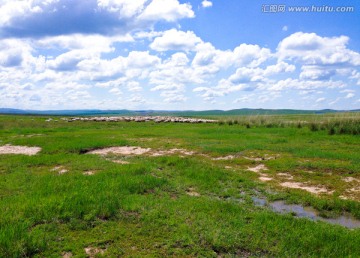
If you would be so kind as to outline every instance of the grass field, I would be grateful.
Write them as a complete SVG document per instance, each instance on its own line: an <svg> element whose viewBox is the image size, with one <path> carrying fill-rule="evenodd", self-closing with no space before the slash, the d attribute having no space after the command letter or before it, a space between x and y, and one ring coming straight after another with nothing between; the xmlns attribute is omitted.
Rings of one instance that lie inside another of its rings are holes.
<svg viewBox="0 0 360 258"><path fill-rule="evenodd" d="M79 122L68 123L55 117L53 121L45 122L48 117L24 116L0 116L0 146L7 145L41 147L41 152L32 156L7 154L0 156L0 257L162 257L166 256L181 257L360 257L360 228L351 229L338 225L297 217L294 213L282 214L273 212L269 206L254 205L254 197L272 201L283 200L287 203L314 207L323 218L333 218L345 214L360 219L360 137L356 130L359 126L359 114L353 114L348 118L326 115L310 116L234 117L222 118L223 122L211 124L149 123L123 122ZM87 154L90 150L120 146L134 146L152 149L143 155Z"/></svg>

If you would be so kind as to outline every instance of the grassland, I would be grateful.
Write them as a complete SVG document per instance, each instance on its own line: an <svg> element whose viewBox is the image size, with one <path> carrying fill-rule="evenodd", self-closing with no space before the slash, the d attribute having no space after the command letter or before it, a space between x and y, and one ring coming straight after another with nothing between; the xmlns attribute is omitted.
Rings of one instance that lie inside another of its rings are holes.
<svg viewBox="0 0 360 258"><path fill-rule="evenodd" d="M323 217L335 217L346 212L360 220L360 139L358 134L337 131L346 124L347 118L328 115L314 116L291 116L255 117L226 117L221 123L211 124L146 123L124 122L115 123L79 122L68 123L60 120L45 122L46 117L26 116L0 116L0 146L5 144L42 147L41 153L33 156L17 155L0 155L0 257L85 257L89 256L124 257L314 257L360 257L360 229L348 229L344 227L276 213L265 207L254 206L252 196L315 207ZM175 148L192 151L192 155L171 154L158 156L146 155L119 156L115 155L100 156L86 153L87 151L112 146L136 146L161 151ZM281 186L289 181L326 190L317 194ZM260 165L268 168L258 173L247 170ZM357 114L351 114L351 126L358 126ZM323 127L324 121L329 124L336 124L335 132L331 134L330 127ZM261 181L261 176L272 179ZM317 129L311 127L313 122Z"/></svg>

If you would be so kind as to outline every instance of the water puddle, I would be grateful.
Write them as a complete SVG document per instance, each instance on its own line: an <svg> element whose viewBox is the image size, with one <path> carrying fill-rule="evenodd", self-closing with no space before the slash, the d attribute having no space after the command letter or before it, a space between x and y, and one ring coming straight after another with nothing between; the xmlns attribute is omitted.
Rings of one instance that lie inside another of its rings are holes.
<svg viewBox="0 0 360 258"><path fill-rule="evenodd" d="M287 213L291 213L295 216L301 218L307 218L316 221L323 221L332 224L340 225L351 229L360 228L360 221L351 216L350 214L342 215L336 218L324 218L320 216L318 211L311 207L304 207L300 205L294 204L287 204L283 201L277 201L268 203L266 199L256 197L252 197L253 202L257 206L267 206L271 208L275 212L281 213L283 214Z"/></svg>

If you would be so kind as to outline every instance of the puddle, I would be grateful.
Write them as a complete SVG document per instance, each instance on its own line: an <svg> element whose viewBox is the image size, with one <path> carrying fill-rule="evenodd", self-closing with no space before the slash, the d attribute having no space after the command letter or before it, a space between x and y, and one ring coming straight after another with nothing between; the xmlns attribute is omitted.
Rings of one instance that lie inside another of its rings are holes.
<svg viewBox="0 0 360 258"><path fill-rule="evenodd" d="M311 207L304 207L300 205L294 204L286 204L283 200L267 203L266 199L255 197L251 197L255 205L264 207L265 206L269 207L275 212L284 214L287 213L291 213L300 218L307 218L311 220L318 221L323 221L332 224L340 225L350 229L360 228L360 220L356 219L350 215L346 214L347 215L342 215L336 218L326 218L320 217L318 211Z"/></svg>

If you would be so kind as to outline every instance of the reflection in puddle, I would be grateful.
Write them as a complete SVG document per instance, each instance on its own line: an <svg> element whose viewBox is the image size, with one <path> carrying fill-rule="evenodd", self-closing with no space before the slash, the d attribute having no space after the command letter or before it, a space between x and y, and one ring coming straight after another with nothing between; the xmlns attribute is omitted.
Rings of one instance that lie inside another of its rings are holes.
<svg viewBox="0 0 360 258"><path fill-rule="evenodd" d="M308 218L312 220L318 221L322 221L333 224L341 225L345 227L353 229L354 228L360 228L360 221L349 215L343 215L339 217L335 218L326 218L320 217L318 211L311 207L304 207L300 205L292 204L287 204L283 201L277 201L269 203L265 199L256 197L252 197L253 202L257 206L270 206L273 211L281 213L293 213L297 217L304 218Z"/></svg>

